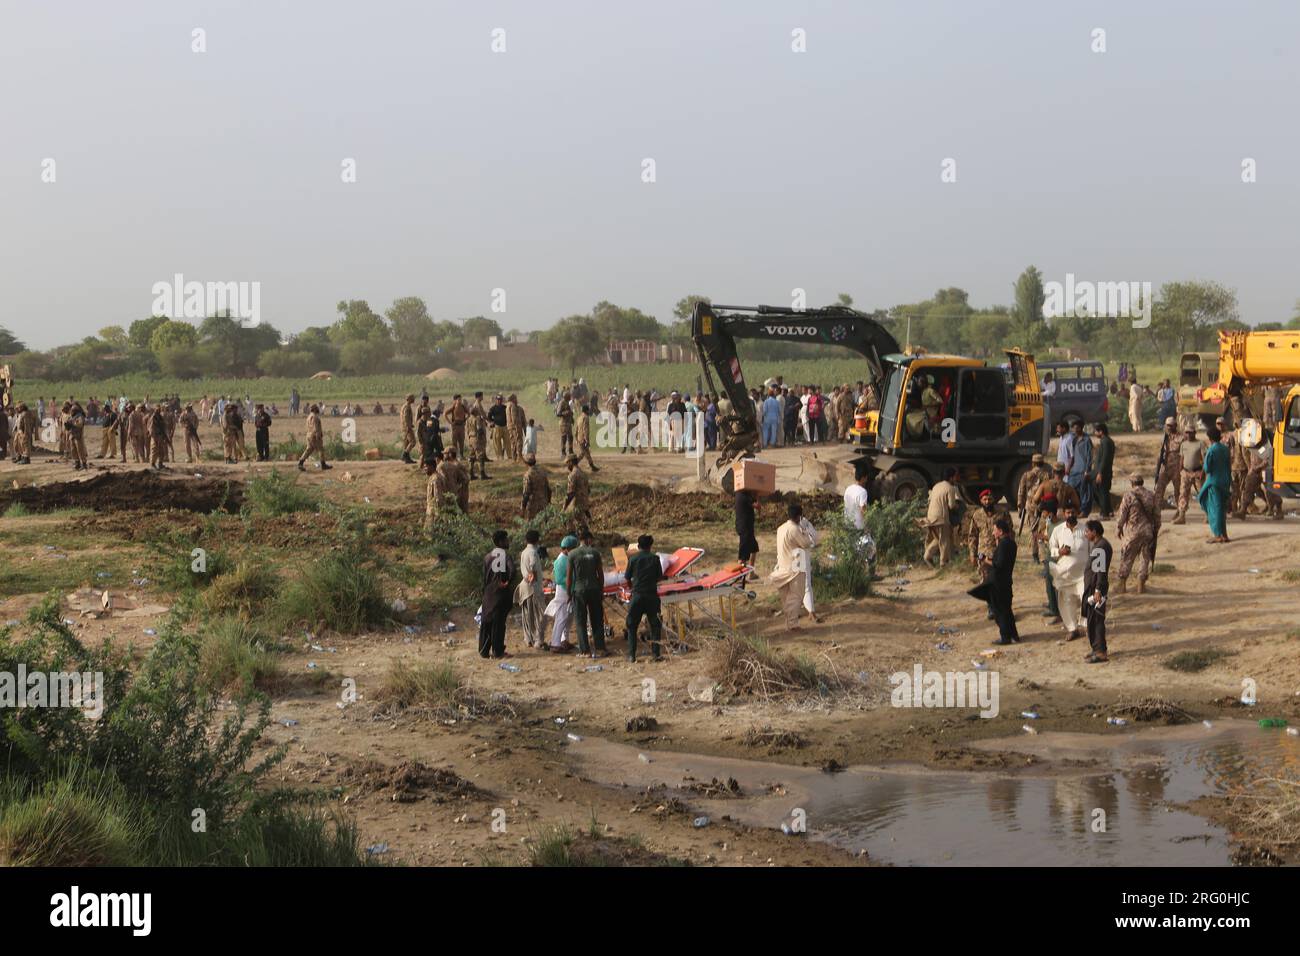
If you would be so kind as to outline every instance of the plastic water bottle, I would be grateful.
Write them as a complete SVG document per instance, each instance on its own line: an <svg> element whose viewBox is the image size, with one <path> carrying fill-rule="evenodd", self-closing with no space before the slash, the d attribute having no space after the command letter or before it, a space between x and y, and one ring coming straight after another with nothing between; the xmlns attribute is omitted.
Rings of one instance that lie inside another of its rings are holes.
<svg viewBox="0 0 1300 956"><path fill-rule="evenodd" d="M567 739L573 742L581 742L582 737L574 733L566 734Z"/></svg>
<svg viewBox="0 0 1300 956"><path fill-rule="evenodd" d="M651 758L647 755L643 753L638 754L638 758L640 762L648 764L652 762Z"/></svg>
<svg viewBox="0 0 1300 956"><path fill-rule="evenodd" d="M1029 725L1023 725L1022 728L1023 731L1030 735L1037 735L1038 731L1034 728Z"/></svg>
<svg viewBox="0 0 1300 956"><path fill-rule="evenodd" d="M511 673L517 673L521 671L521 666L508 662L504 662L499 665L501 669Z"/></svg>
<svg viewBox="0 0 1300 956"><path fill-rule="evenodd" d="M1117 717L1110 717L1106 720L1108 724L1116 726L1127 726L1128 722L1126 719Z"/></svg>
<svg viewBox="0 0 1300 956"><path fill-rule="evenodd" d="M1024 711L1026 712L1021 712L1020 717L1033 720L1039 719L1040 715L1038 713L1031 711Z"/></svg>
<svg viewBox="0 0 1300 956"><path fill-rule="evenodd" d="M693 825L696 828L703 828L708 826L710 822L710 818L707 816L702 816L694 818Z"/></svg>

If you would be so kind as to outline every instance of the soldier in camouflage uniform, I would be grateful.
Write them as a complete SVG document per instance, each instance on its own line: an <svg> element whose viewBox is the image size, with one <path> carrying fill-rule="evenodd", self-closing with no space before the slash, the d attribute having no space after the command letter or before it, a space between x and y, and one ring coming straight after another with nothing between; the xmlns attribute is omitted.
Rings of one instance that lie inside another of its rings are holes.
<svg viewBox="0 0 1300 956"><path fill-rule="evenodd" d="M1165 429L1163 462L1160 466L1160 474L1154 490L1154 494L1162 509L1170 506L1165 497L1166 488L1172 483L1176 493L1178 488L1182 467L1181 449L1182 441L1176 430L1177 426L1173 417L1166 418Z"/></svg>
<svg viewBox="0 0 1300 956"><path fill-rule="evenodd" d="M573 453L580 461L585 460L593 473L600 470L595 464L590 451L590 417L588 407L580 406L575 428L576 449Z"/></svg>
<svg viewBox="0 0 1300 956"><path fill-rule="evenodd" d="M435 516L446 510L456 509L454 489L449 486L449 474L440 456L435 453L435 460L425 461L425 471L428 476L426 487L425 530L430 530Z"/></svg>
<svg viewBox="0 0 1300 956"><path fill-rule="evenodd" d="M1031 458L1032 467L1022 476L1018 486L1016 501L1017 511L1024 516L1029 506L1029 500L1040 484L1052 475L1052 470L1045 465L1042 454L1036 453ZM1040 562L1040 521L1037 513L1029 513L1032 544L1032 555L1036 564Z"/></svg>
<svg viewBox="0 0 1300 956"><path fill-rule="evenodd" d="M590 488L588 478L579 466L579 459L572 455L567 459L568 475L566 486L566 497L564 510L573 517L578 528L588 526L590 519Z"/></svg>
<svg viewBox="0 0 1300 956"><path fill-rule="evenodd" d="M1216 419L1216 425L1221 435L1221 441L1228 450L1231 472L1231 485L1228 512L1235 514L1238 510L1246 474L1249 469L1250 460L1249 451L1240 442L1236 432L1227 428L1225 419L1221 416Z"/></svg>
<svg viewBox="0 0 1300 956"><path fill-rule="evenodd" d="M527 425L527 418L515 394L511 394L507 401L507 437L509 458L513 461L518 461L522 458L524 433Z"/></svg>
<svg viewBox="0 0 1300 956"><path fill-rule="evenodd" d="M1263 497L1267 506L1267 513L1274 519L1283 519L1282 497L1272 491L1265 479L1271 456L1271 446L1261 441L1257 447L1252 449L1244 449L1247 463L1247 468L1235 517L1244 521L1257 495Z"/></svg>
<svg viewBox="0 0 1300 956"><path fill-rule="evenodd" d="M467 423L470 430L470 456L469 479L473 480L477 478L488 479L486 471L487 455L488 421L487 412L483 405L483 392L475 392L475 401L469 410Z"/></svg>
<svg viewBox="0 0 1300 956"><path fill-rule="evenodd" d="M571 397L570 393L567 389L562 395L556 413L561 422L561 455L566 456L574 453L573 433L574 415L570 401Z"/></svg>
<svg viewBox="0 0 1300 956"><path fill-rule="evenodd" d="M977 578L981 583L987 580L990 567L985 559L990 558L996 546L996 538L994 534L995 523L1002 516L1002 512L994 504L994 491L985 488L980 494L980 508L970 510L967 520L967 533L970 561L977 570ZM990 602L988 613L989 619L993 619L994 613Z"/></svg>
<svg viewBox="0 0 1300 956"><path fill-rule="evenodd" d="M1144 478L1138 472L1129 475L1132 488L1123 496L1116 520L1116 530L1121 542L1120 553L1116 570L1118 578L1115 593L1126 593L1126 580L1136 563L1138 576L1137 593L1145 592L1145 583L1150 571L1154 539L1161 525L1159 501L1154 493L1144 487Z"/></svg>
<svg viewBox="0 0 1300 956"><path fill-rule="evenodd" d="M552 492L548 477L543 469L537 465L535 456L529 455L525 460L527 467L523 477L523 490L521 512L529 520L533 519L550 504Z"/></svg>
<svg viewBox="0 0 1300 956"><path fill-rule="evenodd" d="M1179 478L1177 512L1172 524L1184 524L1191 498L1198 493L1205 476L1203 466L1206 447L1197 439L1194 425L1189 425L1184 432L1184 436L1180 445L1180 473Z"/></svg>

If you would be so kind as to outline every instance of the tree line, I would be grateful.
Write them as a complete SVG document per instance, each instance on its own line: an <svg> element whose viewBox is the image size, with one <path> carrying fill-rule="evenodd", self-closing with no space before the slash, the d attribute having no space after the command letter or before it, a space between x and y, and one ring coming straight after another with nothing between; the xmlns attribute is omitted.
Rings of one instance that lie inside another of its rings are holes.
<svg viewBox="0 0 1300 956"><path fill-rule="evenodd" d="M211 316L196 324L159 315L105 328L78 343L33 352L0 326L0 356L9 356L16 376L29 380L90 380L130 373L160 373L172 378L227 377L306 377L323 370L344 374L423 373L440 366L456 367L461 350L486 348L490 338L509 339L516 330L504 331L496 319L477 316L456 320L434 320L421 297L399 297L381 315L361 299L338 302L335 321L286 336L266 322L247 327L231 316ZM1006 345L1019 346L1040 355L1054 347L1069 347L1093 359L1174 361L1182 352L1214 350L1219 329L1300 329L1300 300L1288 321L1268 321L1249 326L1241 320L1235 291L1213 281L1189 280L1164 283L1152 297L1149 326L1135 329L1133 319L1081 314L1047 318L1043 274L1031 265L1014 281L1011 304L976 308L961 287L942 288L926 299L868 312L892 331L897 341L933 351L997 359ZM709 296L692 294L678 300L667 323L637 308L601 301L586 313L565 316L537 336L540 347L554 365L571 370L601 361L612 342L635 340L689 344L691 309ZM843 355L835 346L746 341L739 345L743 358L765 360ZM853 296L840 292L836 304L853 307Z"/></svg>

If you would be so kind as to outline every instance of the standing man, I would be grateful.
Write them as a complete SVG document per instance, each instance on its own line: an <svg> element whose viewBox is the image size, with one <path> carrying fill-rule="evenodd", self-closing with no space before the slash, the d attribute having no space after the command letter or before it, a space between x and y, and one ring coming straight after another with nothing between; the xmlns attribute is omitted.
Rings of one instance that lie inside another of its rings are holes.
<svg viewBox="0 0 1300 956"><path fill-rule="evenodd" d="M1161 457L1158 463L1158 472L1154 493L1161 508L1172 507L1165 496L1166 490L1172 482L1175 496L1177 500L1182 464L1182 456L1181 449L1182 441L1177 432L1176 420L1171 417L1165 420L1165 433L1163 437Z"/></svg>
<svg viewBox="0 0 1300 956"><path fill-rule="evenodd" d="M992 643L1004 645L1020 642L1013 611L1013 577L1017 550L1010 518L1003 516L996 520L994 527L996 543L992 554L983 558L987 569L988 601L999 629L999 639Z"/></svg>
<svg viewBox="0 0 1300 956"><path fill-rule="evenodd" d="M1180 445L1180 470L1178 486L1177 512L1172 524L1184 524L1186 512L1190 503L1190 498L1204 479L1203 463L1205 450L1196 437L1196 430L1192 424L1185 429L1183 440Z"/></svg>
<svg viewBox="0 0 1300 956"><path fill-rule="evenodd" d="M518 402L517 396L512 393L507 400L507 411L509 456L512 461L520 461L523 453L523 441L527 423L526 414Z"/></svg>
<svg viewBox="0 0 1300 956"><path fill-rule="evenodd" d="M423 464L427 475L424 528L427 533L432 530L435 517L441 513L444 508L448 508L448 499L450 495L447 483L446 472L440 468L440 463L431 459Z"/></svg>
<svg viewBox="0 0 1300 956"><path fill-rule="evenodd" d="M1071 427L1072 441L1070 447L1071 460L1069 468L1067 481L1079 496L1081 504L1081 513L1086 515L1090 512L1092 493L1089 477L1092 470L1092 456L1093 450L1090 438L1084 434L1082 421L1075 421Z"/></svg>
<svg viewBox="0 0 1300 956"><path fill-rule="evenodd" d="M1020 516L1022 529L1029 507L1029 501L1040 484L1049 478L1053 472L1045 465L1042 453L1034 453L1031 457L1031 468L1024 473L1018 485L1016 500L1017 510ZM1035 563L1041 562L1038 531L1039 523L1035 514L1031 523L1032 556Z"/></svg>
<svg viewBox="0 0 1300 956"><path fill-rule="evenodd" d="M585 460L593 473L599 471L592 458L590 450L590 417L588 407L584 405L580 405L575 427L575 434L577 450L575 454L568 457L575 457L579 460ZM595 411L597 406L592 402L591 412Z"/></svg>
<svg viewBox="0 0 1300 956"><path fill-rule="evenodd" d="M307 444L298 460L297 468L301 471L305 471L305 462L313 452L317 453L319 461L318 466L320 470L327 470L333 467L326 463L325 458L322 426L319 405L313 404L309 406L306 427Z"/></svg>
<svg viewBox="0 0 1300 956"><path fill-rule="evenodd" d="M455 394L453 398L452 404L447 414L452 430L452 444L458 456L463 456L465 452L465 426L468 415L468 410L460 394Z"/></svg>
<svg viewBox="0 0 1300 956"><path fill-rule="evenodd" d="M69 449L75 464L75 470L88 469L87 452L84 439L84 431L86 420L86 413L80 403L74 400L71 405L66 420L66 430L68 437Z"/></svg>
<svg viewBox="0 0 1300 956"><path fill-rule="evenodd" d="M502 659L512 656L505 651L505 633L509 612L512 605L509 588L516 566L506 550L510 538L505 530L497 529L492 536L493 549L484 557L482 573L482 602L478 646L480 657Z"/></svg>
<svg viewBox="0 0 1300 956"><path fill-rule="evenodd" d="M864 469L856 476L855 481L848 485L844 493L843 500L844 517L845 521L859 531L864 531L866 527L865 514L868 506L869 496L867 488L870 478L868 472Z"/></svg>
<svg viewBox="0 0 1300 956"><path fill-rule="evenodd" d="M1245 520L1257 495L1264 497L1268 514L1275 520L1283 519L1282 498L1270 489L1269 471L1272 465L1272 448L1267 431L1262 434L1259 444L1253 449L1242 448L1246 462L1246 471L1234 516L1239 520Z"/></svg>
<svg viewBox="0 0 1300 956"><path fill-rule="evenodd" d="M604 571L600 552L594 547L592 532L584 527L579 535L581 546L570 552L567 571L569 590L573 603L580 654L590 654L592 659L607 657L603 612ZM588 637L588 627L590 623L590 643Z"/></svg>
<svg viewBox="0 0 1300 956"><path fill-rule="evenodd" d="M1110 437L1107 423L1099 422L1094 425L1094 432L1100 435L1092 470L1090 484L1093 489L1101 517L1109 519L1113 512L1111 498L1111 492L1116 442Z"/></svg>
<svg viewBox="0 0 1300 956"><path fill-rule="evenodd" d="M926 533L923 560L932 567L943 567L951 560L954 523L960 523L961 498L954 482L957 475L956 468L948 467L943 470L942 479L930 489L925 523ZM937 566L932 556L937 553Z"/></svg>
<svg viewBox="0 0 1300 956"><path fill-rule="evenodd" d="M647 534L638 538L636 553L630 557L625 573L631 596L625 623L628 661L636 663L637 635L642 617L646 618L650 629L652 658L654 662L662 662L661 647L662 622L661 617L661 602L657 592L657 585L664 575L659 557L653 550L653 538Z"/></svg>
<svg viewBox="0 0 1300 956"><path fill-rule="evenodd" d="M775 389L770 389L762 404L762 446L767 448L774 447L778 444L778 439L781 427L781 416L780 403L775 394Z"/></svg>
<svg viewBox="0 0 1300 956"><path fill-rule="evenodd" d="M1072 505L1064 508L1064 520L1053 529L1049 541L1049 553L1054 560L1053 571L1054 584L1057 594L1057 607L1067 635L1067 640L1073 640L1081 636L1080 616L1083 610L1084 584L1084 573L1089 547L1083 528L1079 524L1078 512Z"/></svg>
<svg viewBox="0 0 1300 956"><path fill-rule="evenodd" d="M775 568L768 578L769 582L778 588L787 631L799 630L798 618L806 587L805 572L800 569L798 551L812 549L815 540L802 527L802 507L796 503L791 503L787 508L788 520L777 529L776 536L777 559Z"/></svg>
<svg viewBox="0 0 1300 956"><path fill-rule="evenodd" d="M997 545L995 530L995 523L998 517L993 490L985 488L979 494L980 507L970 512L970 521L968 535L970 561L982 583L988 581L988 563ZM993 620L996 614L990 601L988 609L988 619Z"/></svg>
<svg viewBox="0 0 1300 956"><path fill-rule="evenodd" d="M1222 436L1223 444L1228 451L1231 470L1231 486L1229 511L1235 515L1237 511L1249 465L1249 452L1240 442L1236 431L1228 429L1224 417L1218 416L1215 423Z"/></svg>
<svg viewBox="0 0 1300 956"><path fill-rule="evenodd" d="M525 545L519 560L521 579L515 594L516 603L520 606L526 646L544 647L543 626L545 601L543 593L543 566L539 547L540 533L531 527L525 534Z"/></svg>
<svg viewBox="0 0 1300 956"><path fill-rule="evenodd" d="M1064 472L1068 475L1071 463L1071 447L1074 441L1074 437L1068 425L1063 421L1058 421L1055 428L1058 441L1057 448L1057 462L1063 466Z"/></svg>
<svg viewBox="0 0 1300 956"><path fill-rule="evenodd" d="M1091 653L1084 658L1086 663L1101 663L1109 661L1106 639L1106 611L1109 587L1109 572L1113 550L1111 545L1104 537L1104 530L1100 521L1089 520L1085 532L1090 549L1085 572L1083 610L1087 623L1087 630Z"/></svg>
<svg viewBox="0 0 1300 956"><path fill-rule="evenodd" d="M569 391L565 389L556 408L556 416L561 420L561 444L560 455L566 457L573 453L573 433L574 415L571 404Z"/></svg>
<svg viewBox="0 0 1300 956"><path fill-rule="evenodd" d="M461 490L462 478L459 466L455 460L455 449L448 449L436 463L427 467L433 467L433 476L440 480L429 489L433 495L434 513L450 512L453 507L464 512L464 506L461 500Z"/></svg>
<svg viewBox="0 0 1300 956"><path fill-rule="evenodd" d="M509 445L507 434L507 428L509 420L509 414L502 394L497 394L494 398L493 404L488 410L488 417L491 427L491 438L493 447L498 461L503 460L507 457Z"/></svg>
<svg viewBox="0 0 1300 956"><path fill-rule="evenodd" d="M1122 545L1117 570L1118 578L1117 594L1126 594L1126 581L1135 562L1137 566L1137 593L1144 593L1152 561L1155 542L1161 523L1161 510L1155 494L1144 486L1144 477L1139 473L1135 472L1129 475L1131 488L1122 498L1116 521L1116 530Z"/></svg>
<svg viewBox="0 0 1300 956"><path fill-rule="evenodd" d="M183 431L188 463L193 463L201 457L202 447L197 430L199 419L191 403L186 405L184 410L179 418L179 422Z"/></svg>
<svg viewBox="0 0 1300 956"><path fill-rule="evenodd" d="M568 470L564 508L565 512L570 514L575 526L580 528L590 524L590 490L588 478L579 466L578 457L570 455L566 462Z"/></svg>
<svg viewBox="0 0 1300 956"><path fill-rule="evenodd" d="M166 421L163 411L163 406L159 404L154 406L148 420L148 430L150 438L150 465L158 470L166 470L166 466L168 438Z"/></svg>
<svg viewBox="0 0 1300 956"><path fill-rule="evenodd" d="M117 425L119 417L119 413L114 405L110 402L104 406L102 422L101 447L98 459L115 459L117 454Z"/></svg>
<svg viewBox="0 0 1300 956"><path fill-rule="evenodd" d="M524 460L527 466L523 479L521 514L530 521L543 511L551 503L552 491L546 472L537 463L535 457L530 456Z"/></svg>
<svg viewBox="0 0 1300 956"><path fill-rule="evenodd" d="M734 497L735 529L739 539L738 558L741 563L752 566L759 549L755 534L755 505L757 492L750 490L737 490Z"/></svg>
<svg viewBox="0 0 1300 956"><path fill-rule="evenodd" d="M254 419L256 451L258 461L265 462L270 460L269 429L272 423L271 415L267 412L263 403L257 403L255 407Z"/></svg>
<svg viewBox="0 0 1300 956"><path fill-rule="evenodd" d="M468 425L472 429L471 436L470 467L469 476L471 480L476 479L475 466L477 465L479 473L477 477L486 480L490 477L486 474L487 452L487 439L488 417L482 401L483 392L475 392L475 401L469 411Z"/></svg>
<svg viewBox="0 0 1300 956"><path fill-rule="evenodd" d="M1133 380L1129 388L1129 399L1128 414L1131 427L1134 433L1139 433L1143 432L1142 407L1142 395L1149 390L1138 383L1134 374Z"/></svg>
<svg viewBox="0 0 1300 956"><path fill-rule="evenodd" d="M415 430L415 394L407 394L400 411L400 421L402 433L402 449L401 462L408 464L415 464L409 452L417 445Z"/></svg>
<svg viewBox="0 0 1300 956"><path fill-rule="evenodd" d="M1210 445L1204 456L1203 469L1204 478L1198 497L1207 519L1212 536L1206 543L1230 543L1226 531L1226 521L1231 485L1231 473L1227 450L1220 440L1221 436L1217 428L1210 427L1206 434Z"/></svg>

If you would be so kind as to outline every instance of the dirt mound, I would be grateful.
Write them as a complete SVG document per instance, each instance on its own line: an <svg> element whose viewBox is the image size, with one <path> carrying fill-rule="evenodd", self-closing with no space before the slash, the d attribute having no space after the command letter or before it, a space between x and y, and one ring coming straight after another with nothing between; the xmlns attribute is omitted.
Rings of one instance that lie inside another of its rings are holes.
<svg viewBox="0 0 1300 956"><path fill-rule="evenodd" d="M446 367L442 367L429 373L424 377L428 380L434 380L439 381L457 377L458 373L454 370Z"/></svg>
<svg viewBox="0 0 1300 956"><path fill-rule="evenodd" d="M44 512L65 508L86 508L99 512L173 509L204 513L216 511L237 512L242 504L244 492L242 483L228 479L183 477L165 478L152 471L102 472L88 479L0 490L0 512L17 502L34 512Z"/></svg>
<svg viewBox="0 0 1300 956"><path fill-rule="evenodd" d="M389 766L372 759L348 767L340 774L340 779L361 793L384 793L392 802L407 803L429 798L439 803L468 799L481 793L476 786L450 770L443 768L431 768L418 761L412 760Z"/></svg>

